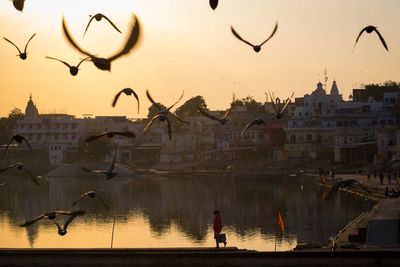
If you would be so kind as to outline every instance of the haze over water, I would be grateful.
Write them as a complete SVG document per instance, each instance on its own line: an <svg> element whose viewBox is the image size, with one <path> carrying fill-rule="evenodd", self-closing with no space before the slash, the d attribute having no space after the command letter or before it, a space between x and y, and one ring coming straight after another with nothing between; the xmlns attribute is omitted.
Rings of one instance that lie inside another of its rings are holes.
<svg viewBox="0 0 400 267"><path fill-rule="evenodd" d="M116 219L114 247L133 248L156 247L215 247L212 229L212 211L216 208L221 211L224 226L223 232L227 233L228 245L244 249L254 249L260 251L274 251L276 212L281 211L286 227L285 236L279 236L277 250L291 250L297 243L308 242L327 243L330 235L335 233L373 204L360 198L356 199L346 193L339 193L336 198L328 202L322 201L322 188L318 187L312 178L300 178L265 176L239 176L235 177L207 176L190 176L170 177L155 175L132 178L117 177L109 181L99 178L90 177L82 178L49 178L50 182L37 187L23 177L6 176L1 179L9 182L9 186L0 188L0 248L24 247L47 248L109 248L114 214ZM87 210L86 216L79 217L71 223L65 236L58 236L55 225L46 218L27 228L22 228L17 225L51 210L71 210L73 201L81 194L92 189L99 193L111 208L111 215L107 212L97 199L85 199L79 203L79 208Z"/></svg>

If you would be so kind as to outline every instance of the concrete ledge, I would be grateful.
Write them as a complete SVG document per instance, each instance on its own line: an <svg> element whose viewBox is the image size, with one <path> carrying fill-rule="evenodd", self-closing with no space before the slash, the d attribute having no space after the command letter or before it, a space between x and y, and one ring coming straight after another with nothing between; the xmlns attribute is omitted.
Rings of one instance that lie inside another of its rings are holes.
<svg viewBox="0 0 400 267"><path fill-rule="evenodd" d="M351 266L362 266L366 267L373 266L400 266L400 250L383 251L375 250L329 252L325 251L276 252L259 252L243 250L239 250L235 248L215 249L206 248L202 249L194 249L189 248L185 249L0 249L0 266L55 266L59 267L68 266L95 266L97 267L108 266L188 266L192 267L199 266L250 266L254 267L261 266L338 266L342 267Z"/></svg>

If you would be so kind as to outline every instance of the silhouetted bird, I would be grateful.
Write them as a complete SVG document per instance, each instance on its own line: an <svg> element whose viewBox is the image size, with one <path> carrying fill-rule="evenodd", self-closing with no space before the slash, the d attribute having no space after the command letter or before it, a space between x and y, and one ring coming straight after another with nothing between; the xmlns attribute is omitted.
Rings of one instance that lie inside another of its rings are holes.
<svg viewBox="0 0 400 267"><path fill-rule="evenodd" d="M12 136L5 149L2 154L1 158L3 159L8 149L10 144L11 144L13 140L20 144L24 141L27 145L33 157L33 152L31 147L27 139L23 136L19 134L15 134L17 135Z"/></svg>
<svg viewBox="0 0 400 267"><path fill-rule="evenodd" d="M79 70L79 66L85 61L90 58L90 56L83 59L79 62L77 66L72 66L66 62L62 60L55 58L46 56L46 58L54 60L56 60L62 63L68 67L69 67L70 74L73 76L75 76L77 75Z"/></svg>
<svg viewBox="0 0 400 267"><path fill-rule="evenodd" d="M12 0L13 4L13 5L17 10L22 12L23 11L24 5L25 0Z"/></svg>
<svg viewBox="0 0 400 267"><path fill-rule="evenodd" d="M107 170L92 170L85 167L82 167L82 168L84 171L99 174L105 174L107 178L106 180L108 180L112 178L118 174L118 172L113 172L115 165L116 159L116 155L115 155L112 162L110 166Z"/></svg>
<svg viewBox="0 0 400 267"><path fill-rule="evenodd" d="M94 191L89 191L83 194L78 198L74 201L72 205L73 207L83 199L83 198L88 197L92 198L97 197L102 204L107 210L108 211L110 210L108 206L100 196Z"/></svg>
<svg viewBox="0 0 400 267"><path fill-rule="evenodd" d="M218 0L210 0L209 3L211 8L214 10L217 8L218 4Z"/></svg>
<svg viewBox="0 0 400 267"><path fill-rule="evenodd" d="M96 21L101 21L103 18L107 20L112 26L112 27L120 33L122 32L116 27L116 26L109 18L104 15L100 13L96 13L98 14L93 15L95 16L89 15L90 18L91 16L91 18L88 23L84 33L83 36L84 37L89 27L89 26L93 20L94 19L96 19Z"/></svg>
<svg viewBox="0 0 400 267"><path fill-rule="evenodd" d="M277 105L278 104L279 104L277 100L278 100L278 98L274 99L271 94L270 91L269 93L271 100L275 113L275 115L277 119L281 119L283 115L283 113L287 107L289 103L290 103L293 96L294 96L294 91L292 94L289 98L286 99L286 103L284 105L282 109L278 110Z"/></svg>
<svg viewBox="0 0 400 267"><path fill-rule="evenodd" d="M134 90L130 88L124 88L115 95L112 105L112 107L115 107L116 104L118 99L123 92L124 94L130 96L128 95L133 95L136 99L138 103L138 114L139 112L139 100L138 96Z"/></svg>
<svg viewBox="0 0 400 267"><path fill-rule="evenodd" d="M261 46L263 45L269 40L273 37L276 32L278 27L278 24L277 21L274 29L270 36L263 42L259 45L254 45L251 43L245 40L237 33L233 27L234 26L231 26L231 30L234 36L243 42L249 45L253 48L255 52L259 52L261 50Z"/></svg>
<svg viewBox="0 0 400 267"><path fill-rule="evenodd" d="M25 60L27 57L27 49L28 45L32 39L36 34L36 33L32 35L26 44L24 50L24 52L20 52L22 51L11 41L5 37L3 37L4 39L5 40L10 43L18 50L19 54L20 55L16 55L18 56L23 60Z"/></svg>
<svg viewBox="0 0 400 267"><path fill-rule="evenodd" d="M265 127L265 121L262 119L257 118L255 119L246 125L240 134L241 137L250 127L251 127L255 125L259 125L263 124Z"/></svg>
<svg viewBox="0 0 400 267"><path fill-rule="evenodd" d="M136 137L135 133L130 131L122 132L107 131L94 135L90 136L86 138L86 142L91 142L95 140L104 136L106 136L109 138L111 138L115 136L115 135L124 136L130 138L134 138Z"/></svg>
<svg viewBox="0 0 400 267"><path fill-rule="evenodd" d="M221 125L223 125L229 121L228 117L232 109L232 105L235 101L235 94L233 94L233 98L231 106L225 113L223 117L221 118L214 117L214 116L208 113L200 107L196 107L199 112L203 115L209 118L217 121L220 122Z"/></svg>
<svg viewBox="0 0 400 267"><path fill-rule="evenodd" d="M354 179L349 179L345 180L339 181L334 184L333 185L330 190L326 195L324 192L324 200L328 201L332 196L336 194L340 187L341 188L349 188L350 186L357 185L366 192L371 193L371 191L369 190L361 184L361 183Z"/></svg>
<svg viewBox="0 0 400 267"><path fill-rule="evenodd" d="M55 220L58 214L59 215L65 215L69 216L74 215L81 215L85 213L87 211L82 210L79 210L75 211L52 211L40 215L34 219L30 221L28 221L18 226L22 227L26 227L31 225L40 220L44 218L48 218L50 220Z"/></svg>
<svg viewBox="0 0 400 267"><path fill-rule="evenodd" d="M182 94L178 100L172 105L169 107L165 109L163 108L156 102L154 100L150 95L148 90L146 90L146 94L151 103L155 106L158 111L157 115L156 115L152 118L151 119L146 126L143 131L145 133L149 130L151 126L154 122L157 119L163 122L166 121L168 126L169 139L171 140L172 136L171 131L170 119L169 121L168 115L172 116L178 120L184 123L188 123L174 114L169 111L183 98L184 92L182 92Z"/></svg>
<svg viewBox="0 0 400 267"><path fill-rule="evenodd" d="M370 33L374 31L376 32L380 40L387 51L388 51L388 48L386 43L383 37L377 29L377 27L370 25L361 30L355 42L353 49L353 51L360 37L365 30L368 33Z"/></svg>
<svg viewBox="0 0 400 267"><path fill-rule="evenodd" d="M37 177L33 175L31 171L22 163L17 163L13 164L8 166L8 167L1 169L0 168L0 173L8 170L15 167L20 170L24 169L29 175L34 183L37 185L39 185L39 183L38 178L42 178L41 177Z"/></svg>
<svg viewBox="0 0 400 267"><path fill-rule="evenodd" d="M63 31L65 36L71 45L80 52L88 56L90 56L92 61L97 68L101 70L106 70L111 71L111 63L115 60L122 56L127 55L135 46L138 42L140 35L141 27L137 17L133 15L133 22L132 27L130 31L129 36L125 44L122 49L112 56L107 58L98 57L91 53L86 51L79 47L75 41L71 36L65 23L64 16L62 22Z"/></svg>
<svg viewBox="0 0 400 267"><path fill-rule="evenodd" d="M69 215L67 219L64 222L64 224L62 228L54 219L52 220L55 225L56 225L58 230L58 234L61 236L64 236L67 232L68 225L78 216L80 216L86 213L87 212L83 210L79 210Z"/></svg>

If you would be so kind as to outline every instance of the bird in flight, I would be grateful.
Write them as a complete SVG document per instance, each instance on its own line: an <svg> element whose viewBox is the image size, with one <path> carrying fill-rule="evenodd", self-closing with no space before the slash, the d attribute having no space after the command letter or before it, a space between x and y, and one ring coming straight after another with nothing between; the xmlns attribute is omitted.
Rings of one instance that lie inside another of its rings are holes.
<svg viewBox="0 0 400 267"><path fill-rule="evenodd" d="M217 8L218 4L218 0L209 0L210 7L214 10Z"/></svg>
<svg viewBox="0 0 400 267"><path fill-rule="evenodd" d="M12 0L13 4L13 5L17 10L22 12L24 7L25 0Z"/></svg>
<svg viewBox="0 0 400 267"><path fill-rule="evenodd" d="M91 142L95 140L104 136L107 136L108 138L112 138L116 135L123 136L130 138L135 138L136 136L137 135L133 132L128 131L124 132L117 132L111 131L107 131L94 135L92 135L86 138L86 142Z"/></svg>
<svg viewBox="0 0 400 267"><path fill-rule="evenodd" d="M203 108L199 107L196 107L199 112L203 115L211 119L218 121L222 125L226 124L229 120L227 117L229 116L232 109L232 104L236 101L235 98L235 94L233 94L233 98L232 102L231 107L227 110L222 118L218 118L206 112Z"/></svg>
<svg viewBox="0 0 400 267"><path fill-rule="evenodd" d="M22 51L11 41L5 37L3 37L3 39L10 43L18 50L19 54L20 55L16 55L18 56L23 60L25 60L27 57L27 49L28 45L32 39L36 34L35 32L30 38L26 44L24 50L24 52L20 52Z"/></svg>
<svg viewBox="0 0 400 267"><path fill-rule="evenodd" d="M134 90L130 88L124 88L115 95L112 105L112 107L115 107L116 103L117 103L118 99L123 92L124 94L130 96L128 95L133 95L136 99L138 103L138 114L139 112L139 100L138 96Z"/></svg>
<svg viewBox="0 0 400 267"><path fill-rule="evenodd" d="M251 43L242 38L235 30L233 27L234 26L231 26L231 30L234 36L243 42L247 44L252 47L253 47L254 51L258 53L259 52L260 52L262 46L269 40L273 37L276 32L278 28L278 24L277 21L274 29L269 37L264 41L260 44L258 45L254 45Z"/></svg>
<svg viewBox="0 0 400 267"><path fill-rule="evenodd" d="M362 29L356 39L353 49L354 50L357 43L359 39L363 33L364 31L368 33L375 31L379 38L382 44L387 51L389 51L388 48L388 47L383 37L379 31L378 32L377 27L370 25Z"/></svg>
<svg viewBox="0 0 400 267"><path fill-rule="evenodd" d="M16 168L20 170L24 169L28 174L31 178L33 182L37 185L39 185L39 183L38 178L42 178L41 177L37 177L33 175L31 171L22 163L15 163L15 164L8 165L10 166L0 169L0 173L4 172L15 167Z"/></svg>
<svg viewBox="0 0 400 267"><path fill-rule="evenodd" d="M110 71L111 69L111 63L115 60L122 56L129 54L133 48L137 45L140 37L141 27L137 17L133 14L133 21L131 29L125 44L120 50L113 55L107 58L98 57L91 53L84 50L78 46L76 42L72 37L68 30L64 17L62 19L62 26L64 34L66 38L72 46L80 52L90 57L92 62L98 69Z"/></svg>
<svg viewBox="0 0 400 267"><path fill-rule="evenodd" d="M1 159L3 159L9 147L9 145L13 142L11 141L15 141L19 144L22 144L20 143L25 142L27 145L33 157L33 152L31 147L27 139L23 136L19 134L15 134L17 135L12 136L5 149L2 154Z"/></svg>
<svg viewBox="0 0 400 267"><path fill-rule="evenodd" d="M146 126L143 131L145 133L149 130L151 126L157 119L161 121L162 122L166 121L168 126L169 141L172 137L170 119L169 121L168 115L172 116L178 120L184 123L188 123L174 114L169 111L183 98L184 92L182 92L182 94L178 100L173 104L169 107L164 109L156 102L154 100L151 96L148 90L146 90L146 94L151 103L155 106L158 111L158 113L152 118L150 120Z"/></svg>
<svg viewBox="0 0 400 267"><path fill-rule="evenodd" d="M247 124L244 128L240 134L241 137L250 127L251 127L255 125L259 125L263 124L265 127L265 121L263 119L255 118L255 119Z"/></svg>
<svg viewBox="0 0 400 267"><path fill-rule="evenodd" d="M118 174L118 172L113 172L115 165L116 159L116 155L115 155L112 162L110 166L107 170L92 170L85 167L82 167L82 168L84 171L99 174L105 174L107 178L106 180L108 180L112 178Z"/></svg>
<svg viewBox="0 0 400 267"><path fill-rule="evenodd" d="M78 210L76 211L51 211L47 213L39 215L39 216L34 219L30 221L28 221L23 224L19 225L21 227L26 227L31 225L44 218L47 218L52 221L57 226L58 230L58 234L62 236L66 234L68 225L72 222L73 219L86 213L86 211L82 210ZM63 227L60 226L55 220L58 215L63 215L68 216L64 223Z"/></svg>
<svg viewBox="0 0 400 267"><path fill-rule="evenodd" d="M283 113L287 107L289 103L290 103L293 96L294 96L294 91L292 94L289 98L286 99L286 103L284 105L282 109L278 110L277 106L279 103L278 98L274 99L271 94L270 91L269 93L273 107L275 112L275 116L277 119L281 119L283 115Z"/></svg>
<svg viewBox="0 0 400 267"><path fill-rule="evenodd" d="M91 17L88 23L84 33L83 36L84 37L89 27L89 26L93 20L94 19L96 19L96 21L101 21L103 18L107 20L111 25L114 29L120 33L122 33L121 32L113 22L106 16L100 13L98 13L93 16L91 15L88 16Z"/></svg>
<svg viewBox="0 0 400 267"><path fill-rule="evenodd" d="M348 179L346 180L342 180L335 183L328 192L329 193L324 194L324 200L328 201L331 198L336 194L340 187L341 188L348 188L352 186L356 185L365 191L369 193L371 193L372 192L365 187L358 181L354 179Z"/></svg>
<svg viewBox="0 0 400 267"><path fill-rule="evenodd" d="M83 194L73 202L72 206L75 207L75 205L79 203L83 198L88 197L93 198L97 197L102 204L107 210L108 211L110 210L108 206L100 196L97 192L93 191L88 191Z"/></svg>
<svg viewBox="0 0 400 267"><path fill-rule="evenodd" d="M46 56L47 60L48 59L56 60L62 63L68 67L71 75L74 76L78 75L79 67L81 64L82 63L90 58L90 56L83 59L79 62L77 66L72 66L68 63L65 61L55 58Z"/></svg>

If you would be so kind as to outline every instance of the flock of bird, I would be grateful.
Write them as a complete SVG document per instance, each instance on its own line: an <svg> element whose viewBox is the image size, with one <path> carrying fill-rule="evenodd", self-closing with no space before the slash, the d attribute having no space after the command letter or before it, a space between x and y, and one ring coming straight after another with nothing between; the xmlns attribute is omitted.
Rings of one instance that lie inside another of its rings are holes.
<svg viewBox="0 0 400 267"><path fill-rule="evenodd" d="M75 67L63 60L54 57L46 56L47 59L58 61L68 67L71 75L76 76L82 63L90 61L100 70L111 71L111 63L121 57L128 55L138 45L142 32L142 27L137 17L133 14L131 26L127 35L127 39L120 49L112 55L104 57L99 56L80 47L71 34L64 17L62 19L62 30L65 37L68 42L76 51L85 56ZM57 226L58 234L63 235L67 234L67 227L76 217L84 215L87 212L83 210L74 210L70 211L50 211L20 225L22 227L28 226L44 218L51 220ZM187 124L188 122L172 113L171 110L183 97L183 92L177 101L167 108L163 108L161 104L155 101L146 89L146 95L149 100L157 110L157 114L149 120L143 131L145 133L150 129L154 122L158 120L167 123L169 139L171 140L172 130L170 116L183 123ZM252 47L255 52L260 52L262 46L268 42L276 33L278 29L277 21L270 35L262 42L258 45L255 45L245 39L231 26L231 31L234 37L246 44ZM134 132L118 132L108 131L87 137L86 141L91 142L103 137L111 138L116 135L132 138L136 136ZM281 119L294 94L287 98L282 108L280 108L280 101L269 93L270 98L275 112L276 119ZM210 114L204 109L197 107L198 112L208 118L217 121L223 126L228 122L233 105L227 109L224 115L220 118ZM81 167L85 172L105 174L107 181L118 174L114 170L116 163L116 157L115 155L110 166L107 170L93 170L85 167ZM13 168L26 171L34 183L39 185L40 176L36 176L22 163L14 163L0 170L1 173ZM388 51L388 47L382 35L375 26L369 25L361 30L356 39L353 49L353 51L363 32L370 33L375 32L378 36L384 48ZM94 19L98 21L105 19L117 32L122 33L119 29L108 17L100 13L93 15L89 15L90 19L83 33L83 38L87 34L89 27ZM131 88L124 88L116 94L112 103L112 107L115 107L119 97L123 94L134 97L137 101L139 113L139 98L137 93ZM33 155L32 149L27 139L20 134L16 134L10 140L2 154L1 158L4 158L10 144L14 141L20 144L24 141ZM36 33L30 37L25 46L23 51L9 39L4 36L4 40L14 46L18 51L20 59L26 60L28 55L27 51L29 43L36 35ZM109 208L100 196L94 191L88 191L80 196L73 204L73 208L84 198L88 197L92 198L97 197L106 209L109 210ZM328 200L339 188L346 187L358 182L354 180L347 180L336 183L326 197ZM265 125L266 121L260 118L256 118L245 126L239 135L242 135L251 127L255 125ZM12 0L14 7L18 10L22 12L25 4L25 0ZM209 0L210 7L214 10L218 7L219 0ZM62 225L54 219L62 215L67 217ZM234 94L232 104L236 101ZM8 184L6 183L1 183L0 187Z"/></svg>

